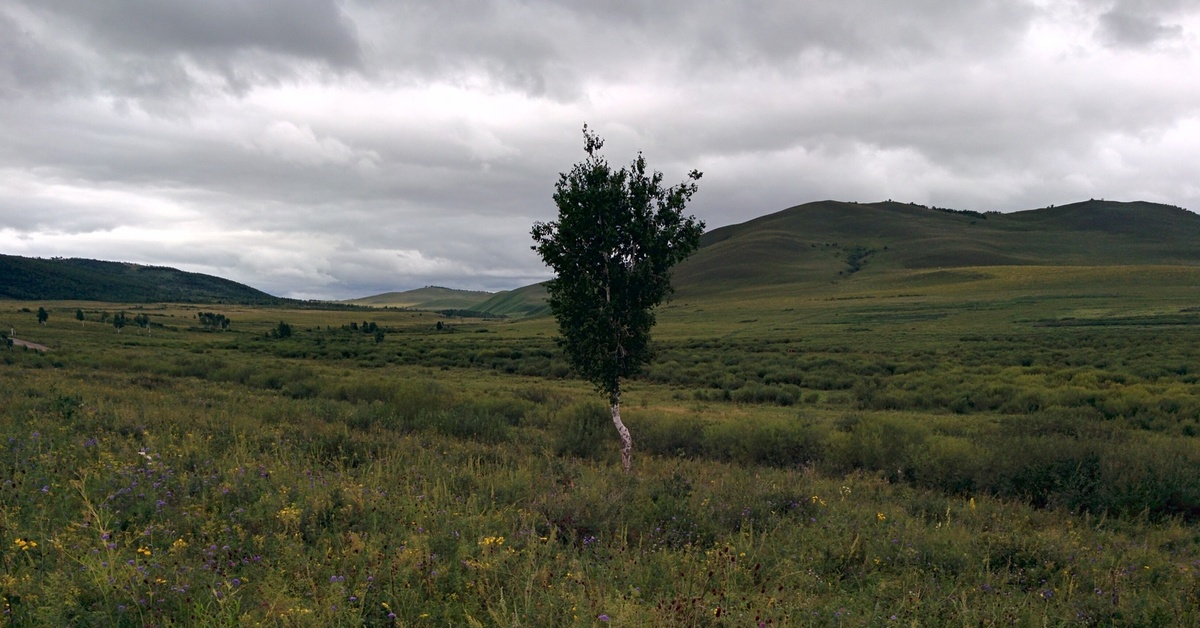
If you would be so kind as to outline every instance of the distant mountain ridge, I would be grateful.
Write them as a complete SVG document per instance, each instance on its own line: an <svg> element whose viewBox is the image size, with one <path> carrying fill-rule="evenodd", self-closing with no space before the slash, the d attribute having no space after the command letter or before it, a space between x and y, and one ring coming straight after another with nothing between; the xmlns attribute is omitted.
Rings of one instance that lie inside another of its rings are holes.
<svg viewBox="0 0 1200 628"><path fill-rule="evenodd" d="M1007 265L1068 266L1200 266L1200 216L1183 208L1148 202L1093 200L1010 213L944 209L899 202L857 203L828 200L808 203L704 233L699 250L674 270L674 281L679 297L699 297L748 288L767 288L846 281L876 273ZM27 300L98 300L102 301L271 304L296 303L226 279L162 267L81 259L45 259L0 255L0 298ZM536 284L492 294L432 286L415 290L382 294L344 302L349 305L482 312L500 316L530 316L547 312L545 284Z"/></svg>
<svg viewBox="0 0 1200 628"><path fill-rule="evenodd" d="M0 254L0 298L23 300L76 300L138 303L165 302L212 304L247 304L256 305L279 304L287 301L237 282L205 274L181 271L173 268L77 258L30 258Z"/></svg>

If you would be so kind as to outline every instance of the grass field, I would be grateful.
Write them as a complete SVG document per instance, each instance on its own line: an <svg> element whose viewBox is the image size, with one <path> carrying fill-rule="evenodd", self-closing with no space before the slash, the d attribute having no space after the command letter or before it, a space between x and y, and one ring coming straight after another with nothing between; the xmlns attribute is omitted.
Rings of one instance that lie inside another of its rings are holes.
<svg viewBox="0 0 1200 628"><path fill-rule="evenodd" d="M452 319L401 310L321 310L208 306L0 302L0 326L51 351L0 347L0 589L4 625L588 625L739 626L752 625L1200 625L1200 364L1200 270L1176 267L1017 267L877 271L826 283L731 290L718 297L684 294L659 312L658 359L623 395L635 443L634 473L620 473L615 435L596 394L571 376L555 345L552 319ZM227 331L204 331L195 315L219 311L233 321ZM121 311L149 315L149 328L100 323ZM39 305L51 313L45 327L35 320Z"/></svg>

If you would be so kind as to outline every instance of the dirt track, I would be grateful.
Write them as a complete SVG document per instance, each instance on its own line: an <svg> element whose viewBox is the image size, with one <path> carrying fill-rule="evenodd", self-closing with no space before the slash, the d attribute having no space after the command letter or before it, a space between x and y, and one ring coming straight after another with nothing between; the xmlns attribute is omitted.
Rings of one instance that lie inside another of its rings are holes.
<svg viewBox="0 0 1200 628"><path fill-rule="evenodd" d="M40 344L35 343L14 338L11 338L12 342L15 346L21 346L43 352L49 351L50 348Z"/></svg>

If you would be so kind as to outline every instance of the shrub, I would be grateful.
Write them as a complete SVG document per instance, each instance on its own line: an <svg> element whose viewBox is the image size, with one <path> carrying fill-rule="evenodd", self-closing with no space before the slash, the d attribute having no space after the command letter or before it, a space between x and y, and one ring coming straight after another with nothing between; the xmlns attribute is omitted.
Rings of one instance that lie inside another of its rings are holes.
<svg viewBox="0 0 1200 628"><path fill-rule="evenodd" d="M571 407L558 415L555 427L556 433L555 448L558 455L569 455L586 458L594 457L609 443L615 440L616 436L609 409L597 401L589 401Z"/></svg>
<svg viewBox="0 0 1200 628"><path fill-rule="evenodd" d="M675 457L702 457L708 448L705 434L707 426L706 422L692 415L631 414L628 424L635 437L635 446L644 451L662 456Z"/></svg>

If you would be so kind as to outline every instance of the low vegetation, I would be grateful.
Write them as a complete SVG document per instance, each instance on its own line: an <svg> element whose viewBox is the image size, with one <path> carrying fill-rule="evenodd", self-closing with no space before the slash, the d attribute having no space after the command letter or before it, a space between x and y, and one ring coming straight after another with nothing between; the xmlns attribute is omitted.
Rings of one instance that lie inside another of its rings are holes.
<svg viewBox="0 0 1200 628"><path fill-rule="evenodd" d="M730 625L1192 625L1200 623L1199 375L1188 349L1197 343L1199 291L1173 271L1116 269L1045 274L1019 269L902 277L871 285L866 265L852 291L844 283L793 294L742 292L725 300L679 301L661 309L656 361L624 390L625 416L636 438L634 474L624 475L608 413L587 384L572 377L553 340L553 320L452 319L422 312L119 304L0 302L0 326L50 351L0 346L0 603L6 625ZM108 321L120 312L148 321L118 333ZM200 312L234 321L220 334L199 323Z"/></svg>

